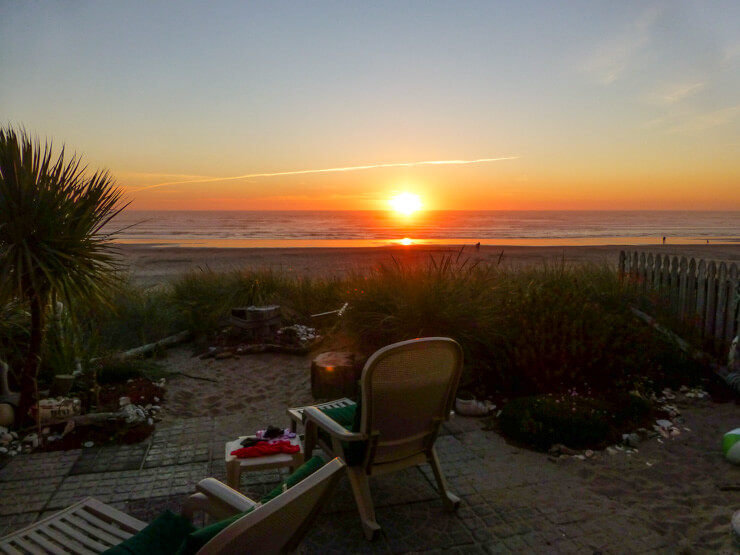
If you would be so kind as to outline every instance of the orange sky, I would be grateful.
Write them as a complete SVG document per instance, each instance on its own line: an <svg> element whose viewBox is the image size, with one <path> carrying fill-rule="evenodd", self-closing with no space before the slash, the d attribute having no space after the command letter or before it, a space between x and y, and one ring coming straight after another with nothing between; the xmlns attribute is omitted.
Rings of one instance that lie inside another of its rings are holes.
<svg viewBox="0 0 740 555"><path fill-rule="evenodd" d="M386 209L388 199L405 190L419 195L427 209L671 209L740 210L740 3L735 1L524 2L422 2L355 4L317 3L282 5L230 1L195 4L174 11L168 3L134 0L126 3L8 3L0 20L3 116L10 122L81 154L90 168L108 167L136 209Z"/></svg>

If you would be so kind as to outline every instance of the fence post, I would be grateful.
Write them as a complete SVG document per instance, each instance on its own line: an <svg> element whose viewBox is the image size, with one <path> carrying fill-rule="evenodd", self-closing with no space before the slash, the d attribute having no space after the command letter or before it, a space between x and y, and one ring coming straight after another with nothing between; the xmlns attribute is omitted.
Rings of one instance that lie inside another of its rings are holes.
<svg viewBox="0 0 740 555"><path fill-rule="evenodd" d="M702 336L704 336L704 327L706 310L707 290L707 273L706 262L703 259L699 261L697 272L697 288L696 311L697 323L701 328L702 332Z"/></svg>
<svg viewBox="0 0 740 555"><path fill-rule="evenodd" d="M719 266L717 277L717 303L714 316L715 321L714 332L716 345L721 348L724 346L724 333L725 329L724 320L728 308L727 304L728 298L727 267L723 261Z"/></svg>
<svg viewBox="0 0 740 555"><path fill-rule="evenodd" d="M704 323L705 336L710 340L713 336L714 330L717 295L717 281L716 277L717 271L716 265L714 261L710 261L707 268L707 285L706 308Z"/></svg>
<svg viewBox="0 0 740 555"><path fill-rule="evenodd" d="M678 259L675 255L671 260L670 279L670 289L669 294L671 309L674 314L679 315L678 303L679 285L680 280L679 275L679 264Z"/></svg>
<svg viewBox="0 0 740 555"><path fill-rule="evenodd" d="M696 260L692 257L689 261L687 287L687 295L685 307L685 312L686 316L694 320L694 314L696 306L697 294L697 287Z"/></svg>
<svg viewBox="0 0 740 555"><path fill-rule="evenodd" d="M734 338L740 331L738 324L738 318L740 318L740 275L737 264L733 263L729 268L728 275L727 293L728 295L725 334L725 345L727 348Z"/></svg>
<svg viewBox="0 0 740 555"><path fill-rule="evenodd" d="M679 263L679 271L680 269L678 288L678 313L681 318L684 318L686 314L686 308L688 289L688 261L686 257L682 256Z"/></svg>

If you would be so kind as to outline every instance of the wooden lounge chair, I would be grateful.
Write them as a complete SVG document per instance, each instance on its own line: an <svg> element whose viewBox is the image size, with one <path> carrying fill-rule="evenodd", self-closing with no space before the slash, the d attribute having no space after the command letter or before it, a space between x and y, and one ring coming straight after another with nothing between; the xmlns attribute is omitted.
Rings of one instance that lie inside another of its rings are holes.
<svg viewBox="0 0 740 555"><path fill-rule="evenodd" d="M453 339L433 337L400 342L380 349L370 357L364 367L360 380L360 396L358 404L340 408L320 410L316 407L307 407L302 411L305 428L305 453L308 458L317 444L329 454L342 458L348 464L348 473L366 538L373 539L381 529L376 522L368 478L397 471L407 467L428 462L432 468L444 506L447 510L456 510L460 500L449 491L434 446L441 424L449 418L462 371L463 357L461 347Z"/></svg>
<svg viewBox="0 0 740 555"><path fill-rule="evenodd" d="M271 499L259 504L213 478L205 479L198 484L197 491L186 500L181 516L166 512L148 525L90 497L0 540L0 553L100 553L112 548L111 553L192 553L205 554L250 553L280 553L295 549L333 490L345 465L338 458L326 463L315 457L288 478L287 483L311 465L320 468L282 493L278 488L266 496ZM197 530L189 523L194 511L207 511L214 518L226 519Z"/></svg>

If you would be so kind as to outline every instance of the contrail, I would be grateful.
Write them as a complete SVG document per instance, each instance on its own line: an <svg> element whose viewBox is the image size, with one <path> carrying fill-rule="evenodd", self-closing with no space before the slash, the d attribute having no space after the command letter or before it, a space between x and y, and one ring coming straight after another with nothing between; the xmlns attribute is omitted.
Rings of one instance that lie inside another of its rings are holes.
<svg viewBox="0 0 740 555"><path fill-rule="evenodd" d="M407 162L346 167L292 171L269 173L258 173L227 177L211 177L198 179L166 182L145 186L130 190L130 192L137 192L169 185L173 185L235 180L263 177L271 177L319 173L342 172L373 169L380 168L403 167L426 165L456 165L482 163L518 159L520 156L507 156L509 157L488 158L484 158L472 160L447 160Z"/></svg>

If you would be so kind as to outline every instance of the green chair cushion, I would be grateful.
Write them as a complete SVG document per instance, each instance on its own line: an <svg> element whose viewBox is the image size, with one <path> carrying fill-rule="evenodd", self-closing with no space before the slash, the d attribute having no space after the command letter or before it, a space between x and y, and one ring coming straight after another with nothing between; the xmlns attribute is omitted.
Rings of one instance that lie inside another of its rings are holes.
<svg viewBox="0 0 740 555"><path fill-rule="evenodd" d="M136 534L118 545L111 548L103 553L109 555L173 555L177 553L178 547L195 528L187 519L168 510L159 516L147 526Z"/></svg>
<svg viewBox="0 0 740 555"><path fill-rule="evenodd" d="M323 413L331 418L347 430L351 432L356 432L360 431L361 410L359 402L357 404L341 407L321 409ZM355 440L354 442L342 442L343 447L346 460L344 461L351 466L357 466L362 464L364 458L366 443ZM331 445L331 439L328 433L319 428L319 434L324 442Z"/></svg>
<svg viewBox="0 0 740 555"><path fill-rule="evenodd" d="M210 541L214 537L227 527L245 515L251 512L255 508L253 507L245 511L191 532L184 539L176 555L193 555ZM303 464L282 483L264 496L259 501L263 504L275 498L283 492L283 484L289 489L316 471L324 465L323 459L318 456L314 456Z"/></svg>
<svg viewBox="0 0 740 555"><path fill-rule="evenodd" d="M288 490L321 468L325 464L322 458L318 456L314 456L302 465L294 472L281 484L262 497L260 503L264 504L278 496L283 492L283 486L286 486Z"/></svg>

